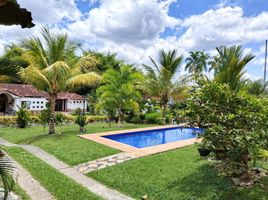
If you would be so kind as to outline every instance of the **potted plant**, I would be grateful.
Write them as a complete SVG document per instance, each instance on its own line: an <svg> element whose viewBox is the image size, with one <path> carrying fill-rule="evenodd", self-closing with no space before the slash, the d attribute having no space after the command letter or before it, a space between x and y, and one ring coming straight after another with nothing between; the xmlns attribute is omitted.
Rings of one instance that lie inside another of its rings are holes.
<svg viewBox="0 0 268 200"><path fill-rule="evenodd" d="M203 157L207 156L211 153L211 149L209 147L209 141L207 141L207 140L203 138L200 144L200 147L198 149L199 155Z"/></svg>

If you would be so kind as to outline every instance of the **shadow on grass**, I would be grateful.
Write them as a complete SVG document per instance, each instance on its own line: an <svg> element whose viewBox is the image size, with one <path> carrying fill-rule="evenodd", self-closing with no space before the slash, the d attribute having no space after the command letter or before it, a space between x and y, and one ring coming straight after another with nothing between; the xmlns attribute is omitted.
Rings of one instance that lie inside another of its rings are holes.
<svg viewBox="0 0 268 200"><path fill-rule="evenodd" d="M187 176L177 179L172 182L170 182L166 189L168 191L172 190L179 191L182 197L189 197L189 200L202 199L220 200L221 198L222 193L227 190L231 187L231 182L226 178L217 176L215 170L214 170L208 165L202 165L195 170L195 172ZM181 198L184 199L186 198Z"/></svg>
<svg viewBox="0 0 268 200"><path fill-rule="evenodd" d="M54 138L58 140L59 140L63 139L67 137L68 136L64 133L65 134L58 134L52 135L46 134L34 136L21 140L20 140L16 143L21 144L32 144L36 142L38 142L45 139Z"/></svg>
<svg viewBox="0 0 268 200"><path fill-rule="evenodd" d="M256 185L250 188L246 187L239 187L235 188L232 184L229 178L220 176L217 175L215 170L208 165L203 165L198 168L190 175L174 181L169 184L166 189L167 191L174 190L179 191L180 194L185 197L189 197L189 200L205 199L218 200L268 200L268 178L263 179L261 188L260 184Z"/></svg>

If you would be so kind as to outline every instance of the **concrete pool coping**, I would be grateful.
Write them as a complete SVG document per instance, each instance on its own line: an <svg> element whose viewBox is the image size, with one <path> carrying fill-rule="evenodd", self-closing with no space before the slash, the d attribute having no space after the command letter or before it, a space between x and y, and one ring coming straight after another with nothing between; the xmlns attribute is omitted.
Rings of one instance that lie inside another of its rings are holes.
<svg viewBox="0 0 268 200"><path fill-rule="evenodd" d="M143 128L128 129L124 130L120 130L91 134L87 134L79 135L79 137L99 143L115 149L117 149L123 152L129 153L136 157L142 157L171 150L191 145L195 143L200 142L200 139L196 138L189 139L158 145L142 148L138 148L122 143L103 137L102 136L112 135L119 134L129 133L146 131L155 130L166 128L174 128L181 127L185 124L181 124L177 125L173 125L159 126Z"/></svg>

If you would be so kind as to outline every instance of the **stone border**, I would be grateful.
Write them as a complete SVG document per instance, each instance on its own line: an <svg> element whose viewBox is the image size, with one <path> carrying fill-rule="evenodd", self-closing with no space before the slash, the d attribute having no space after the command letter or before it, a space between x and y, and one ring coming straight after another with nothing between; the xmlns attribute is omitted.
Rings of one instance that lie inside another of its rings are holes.
<svg viewBox="0 0 268 200"><path fill-rule="evenodd" d="M123 152L129 153L134 156L137 157L142 157L158 153L175 149L191 145L197 142L200 142L200 139L196 138L189 139L173 142L168 143L154 146L142 148L138 148L125 144L106 138L102 137L102 136L118 134L122 134L129 133L147 131L152 130L156 130L166 128L174 128L181 127L184 125L169 125L165 126L160 126L144 128L140 128L124 130L120 130L114 131L104 132L93 134L87 134L79 135L79 137L96 142L100 143L107 146L120 150Z"/></svg>

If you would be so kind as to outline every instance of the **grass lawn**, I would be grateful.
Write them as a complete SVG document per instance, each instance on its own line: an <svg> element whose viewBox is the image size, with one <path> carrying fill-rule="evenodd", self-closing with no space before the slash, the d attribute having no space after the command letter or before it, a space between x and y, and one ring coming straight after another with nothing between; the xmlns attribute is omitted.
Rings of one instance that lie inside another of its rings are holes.
<svg viewBox="0 0 268 200"><path fill-rule="evenodd" d="M88 199L93 200L100 200L101 198L92 193L74 181L39 159L21 148L17 147L3 147L8 153L11 157L21 164L25 169L29 171L34 178L39 181L41 185L47 189L57 200L84 200Z"/></svg>
<svg viewBox="0 0 268 200"><path fill-rule="evenodd" d="M92 177L97 180L130 196L139 199L146 194L148 195L148 199L157 200L232 200L267 200L268 196L268 179L263 180L264 188L259 186L255 186L249 189L244 188L234 189L231 182L226 178L217 176L214 169L208 165L207 160L199 157L195 146L191 146L184 148L142 158L117 165L97 171L89 173L88 176Z"/></svg>
<svg viewBox="0 0 268 200"><path fill-rule="evenodd" d="M77 135L79 134L79 129L77 125L66 125L62 126L57 126L56 129L59 134L53 135L49 135L44 132L43 127L35 127L23 129L9 128L0 128L0 137L1 137L11 142L19 144L30 144L35 145L41 148L55 156L59 159L71 165L75 165L81 163L93 160L110 155L114 154L119 152L119 151L95 142L79 138ZM122 127L117 127L116 123L111 125L113 126L110 128L107 123L95 123L93 124L89 124L86 128L88 133L92 133L115 130L123 129L138 128L144 126L153 126L151 125L122 124Z"/></svg>

